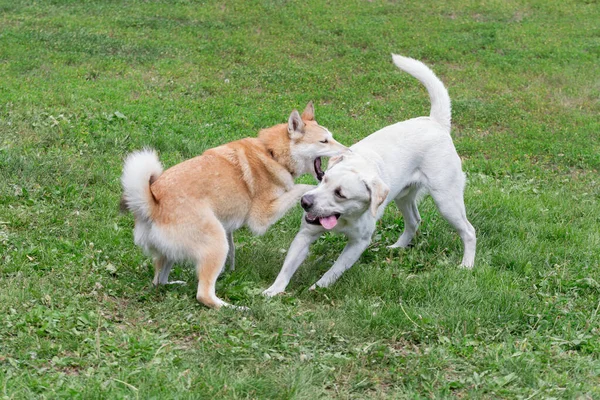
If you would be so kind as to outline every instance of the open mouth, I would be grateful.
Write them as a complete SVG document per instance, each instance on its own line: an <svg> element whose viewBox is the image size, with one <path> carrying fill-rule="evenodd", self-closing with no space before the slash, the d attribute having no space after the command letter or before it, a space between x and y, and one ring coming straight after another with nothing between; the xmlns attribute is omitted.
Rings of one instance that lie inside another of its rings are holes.
<svg viewBox="0 0 600 400"><path fill-rule="evenodd" d="M323 226L327 230L333 229L337 224L339 218L341 214L337 213L329 216L323 217L319 217L315 215L310 213L306 213L305 218L306 222L310 224Z"/></svg>
<svg viewBox="0 0 600 400"><path fill-rule="evenodd" d="M321 181L324 175L324 173L321 167L322 162L321 157L317 157L314 161L314 169L318 180Z"/></svg>

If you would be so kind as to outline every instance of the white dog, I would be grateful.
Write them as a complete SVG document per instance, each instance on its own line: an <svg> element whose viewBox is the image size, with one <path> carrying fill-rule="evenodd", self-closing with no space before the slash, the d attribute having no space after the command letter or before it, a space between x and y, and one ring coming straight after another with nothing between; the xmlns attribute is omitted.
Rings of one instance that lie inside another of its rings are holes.
<svg viewBox="0 0 600 400"><path fill-rule="evenodd" d="M377 221L391 201L395 202L405 221L404 231L392 248L403 248L409 246L421 220L417 206L418 201L425 192L431 194L441 214L458 232L464 244L464 253L461 265L467 268L473 268L476 248L475 230L466 218L463 196L465 180L461 167L461 161L455 149L450 135L451 119L451 105L449 96L443 84L427 66L414 59L393 55L395 65L418 79L427 88L431 102L430 116L411 119L383 128L352 146L351 152L331 159L329 168L318 187L306 193L300 202L306 212L301 227L288 252L283 267L272 286L263 293L269 297L284 291L295 271L307 256L310 245L327 229L345 234L349 240L347 245L331 269L311 288L329 286L337 280L343 272L351 267L370 243Z"/></svg>

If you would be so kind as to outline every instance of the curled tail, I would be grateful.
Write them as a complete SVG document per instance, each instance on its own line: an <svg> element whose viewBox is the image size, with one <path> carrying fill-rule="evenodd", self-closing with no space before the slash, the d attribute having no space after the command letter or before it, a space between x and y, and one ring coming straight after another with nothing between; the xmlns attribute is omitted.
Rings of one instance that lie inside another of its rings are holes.
<svg viewBox="0 0 600 400"><path fill-rule="evenodd" d="M121 181L123 189L123 196L121 202L121 208L129 210L138 218L149 220L152 214L152 209L158 204L150 189L151 183L159 177L163 171L162 166L154 150L146 149L130 154L125 161Z"/></svg>
<svg viewBox="0 0 600 400"><path fill-rule="evenodd" d="M431 105L430 118L436 121L446 128L450 133L451 119L451 102L447 91L444 85L434 73L423 63L414 59L398 55L392 54L393 61L397 67L413 76L421 82L426 88L430 97Z"/></svg>

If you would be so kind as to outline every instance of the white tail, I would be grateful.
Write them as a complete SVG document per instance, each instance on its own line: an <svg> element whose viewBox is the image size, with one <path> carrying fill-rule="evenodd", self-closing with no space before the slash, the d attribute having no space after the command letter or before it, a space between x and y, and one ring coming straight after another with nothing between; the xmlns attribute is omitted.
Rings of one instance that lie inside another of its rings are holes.
<svg viewBox="0 0 600 400"><path fill-rule="evenodd" d="M157 203L150 189L151 180L157 179L163 172L162 166L155 151L150 149L145 149L130 154L125 161L121 181L123 189L123 201L125 205L136 217L148 220L150 219L152 207Z"/></svg>
<svg viewBox="0 0 600 400"><path fill-rule="evenodd" d="M430 96L431 106L430 117L446 128L450 133L451 121L451 103L449 95L444 85L433 72L433 71L420 61L398 55L392 54L393 61L397 67L413 76L421 82L426 88Z"/></svg>

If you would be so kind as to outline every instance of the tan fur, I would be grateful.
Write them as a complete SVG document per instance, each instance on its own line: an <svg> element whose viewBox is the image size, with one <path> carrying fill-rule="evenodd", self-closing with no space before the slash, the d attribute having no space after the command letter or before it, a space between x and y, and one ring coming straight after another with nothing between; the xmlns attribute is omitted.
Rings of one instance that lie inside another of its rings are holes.
<svg viewBox="0 0 600 400"><path fill-rule="evenodd" d="M328 149L313 156L332 155L345 151L345 147L336 142L328 131L314 122L314 110L310 102L301 118L295 110L287 124L281 124L260 131L258 138L245 138L208 150L201 155L176 165L149 181L147 200L149 216L136 215L136 243L150 251L155 259L155 284L165 283L173 261L181 259L191 259L195 262L198 279L197 300L207 306L217 308L226 304L215 295L215 282L224 265L228 252L233 259L233 250L228 243L228 235L245 224L254 234L262 234L300 199L301 195L314 186L294 184L294 177L307 172L307 161L297 156L294 152L308 145L313 146L327 138L328 143L319 145ZM127 189L124 182L124 198L127 205ZM290 130L290 126L298 127L297 131Z"/></svg>

